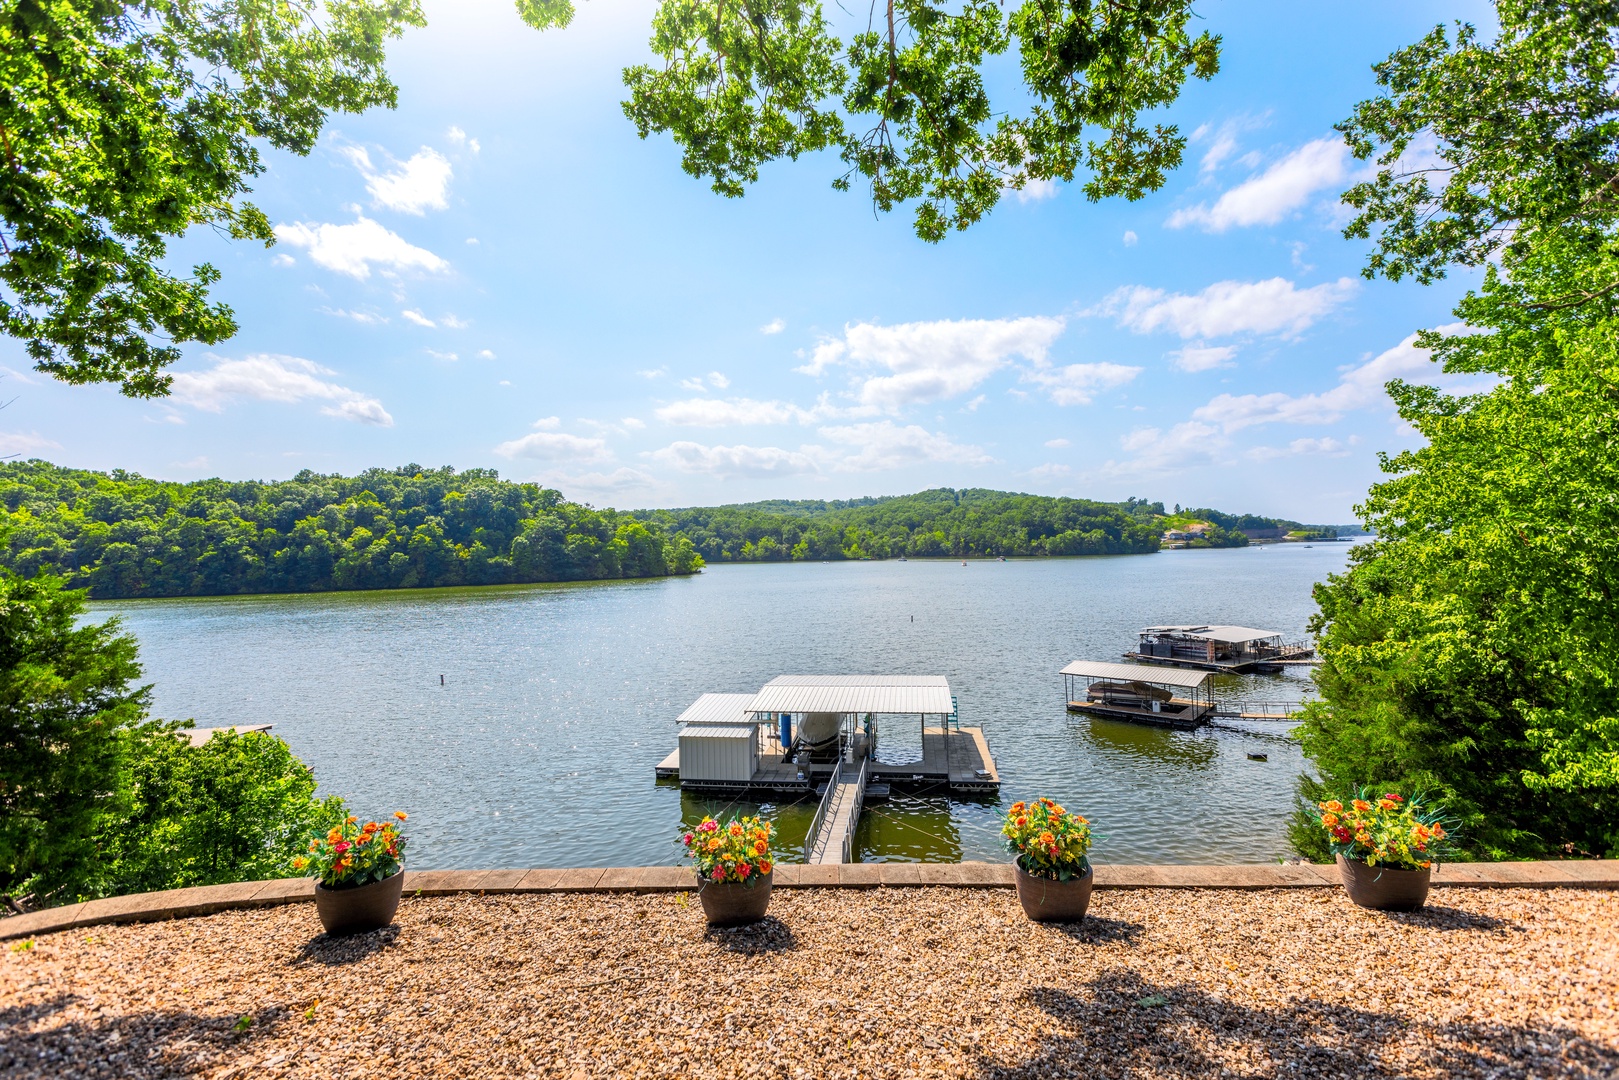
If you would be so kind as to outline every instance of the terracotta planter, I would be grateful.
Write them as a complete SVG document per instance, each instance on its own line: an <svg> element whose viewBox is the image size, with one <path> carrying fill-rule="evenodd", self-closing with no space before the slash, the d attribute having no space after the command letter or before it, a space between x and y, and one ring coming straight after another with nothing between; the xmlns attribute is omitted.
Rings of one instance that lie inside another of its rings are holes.
<svg viewBox="0 0 1619 1080"><path fill-rule="evenodd" d="M1082 920L1089 906L1094 879L1094 869L1088 866L1084 874L1065 882L1032 876L1014 862L1016 886L1019 900L1027 917L1034 922L1076 922Z"/></svg>
<svg viewBox="0 0 1619 1080"><path fill-rule="evenodd" d="M750 885L729 882L717 883L700 879L698 886L698 895L709 925L719 927L741 926L756 922L763 918L768 906L773 885L773 871Z"/></svg>
<svg viewBox="0 0 1619 1080"><path fill-rule="evenodd" d="M316 882L315 897L318 915L328 934L338 936L369 932L389 925L394 917L402 894L403 874L402 870L383 880L352 888L328 888Z"/></svg>
<svg viewBox="0 0 1619 1080"><path fill-rule="evenodd" d="M1349 860L1339 854L1337 862L1347 895L1357 905L1371 909L1393 911L1413 911L1423 907L1430 888L1431 869L1408 870L1382 866L1368 866L1359 860Z"/></svg>

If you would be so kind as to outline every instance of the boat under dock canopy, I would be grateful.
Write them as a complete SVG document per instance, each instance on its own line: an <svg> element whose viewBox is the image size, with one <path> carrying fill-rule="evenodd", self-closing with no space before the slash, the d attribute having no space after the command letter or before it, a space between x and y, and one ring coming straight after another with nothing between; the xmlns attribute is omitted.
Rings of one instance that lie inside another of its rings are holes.
<svg viewBox="0 0 1619 1080"><path fill-rule="evenodd" d="M783 675L771 680L755 694L704 694L681 714L680 747L655 767L658 779L678 779L683 789L755 799L821 797L806 843L806 862L848 861L855 827L865 800L884 796L890 788L947 791L956 794L991 794L999 790L999 775L980 728L961 727L955 698L945 677L930 675ZM899 718L919 725L922 760L897 763L877 761L875 754L881 725Z"/></svg>
<svg viewBox="0 0 1619 1080"><path fill-rule="evenodd" d="M1067 711L1183 729L1195 728L1207 723L1214 711L1213 694L1209 684L1212 672L1152 667L1147 665L1080 660L1069 664L1059 672L1065 677Z"/></svg>
<svg viewBox="0 0 1619 1080"><path fill-rule="evenodd" d="M1280 671L1284 665L1309 662L1315 651L1308 643L1286 643L1279 631L1232 625L1181 624L1148 627L1140 630L1137 650L1126 654L1126 658L1153 664L1188 667L1223 672Z"/></svg>

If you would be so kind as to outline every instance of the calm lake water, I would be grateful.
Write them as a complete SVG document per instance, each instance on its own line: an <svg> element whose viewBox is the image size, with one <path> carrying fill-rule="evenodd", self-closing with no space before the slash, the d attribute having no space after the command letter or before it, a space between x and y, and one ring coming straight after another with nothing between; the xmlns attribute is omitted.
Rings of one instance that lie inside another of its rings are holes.
<svg viewBox="0 0 1619 1080"><path fill-rule="evenodd" d="M679 862L679 825L728 804L691 797L653 779L653 766L675 747L675 717L703 691L749 692L782 673L909 673L946 675L959 699L962 724L982 727L1003 779L999 801L898 798L867 809L856 840L864 860L1004 859L997 827L1009 802L1046 794L1093 819L1097 862L1262 862L1283 854L1293 781L1307 763L1276 723L1175 732L1067 715L1059 668L1073 659L1117 659L1144 625L1181 622L1235 623L1275 629L1300 640L1313 609L1310 585L1343 567L1349 544L1333 543L1071 559L883 562L717 566L694 578L621 583L95 603L97 614L118 613L138 638L158 717L195 719L199 727L268 722L315 771L324 793L342 793L360 815L409 810L414 867L439 868L641 865ZM1220 677L1220 697L1296 700L1309 691L1307 668L1286 676ZM784 852L801 846L814 804L764 807L777 821ZM882 728L882 757L896 760L918 737L907 724Z"/></svg>

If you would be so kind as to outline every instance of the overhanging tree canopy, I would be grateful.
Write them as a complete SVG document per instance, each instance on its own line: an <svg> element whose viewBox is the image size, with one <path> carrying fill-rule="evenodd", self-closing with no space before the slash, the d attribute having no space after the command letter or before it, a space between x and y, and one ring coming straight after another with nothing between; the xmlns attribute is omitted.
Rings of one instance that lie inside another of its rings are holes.
<svg viewBox="0 0 1619 1080"><path fill-rule="evenodd" d="M1028 0L1010 10L994 0L941 4L918 0L890 0L870 6L866 29L839 38L817 0L665 0L653 18L651 46L664 64L631 66L623 75L632 95L623 108L642 136L670 132L683 149L683 168L726 196L741 196L767 161L835 148L847 169L833 184L846 191L859 176L882 212L914 199L916 235L931 242L982 219L1005 193L1038 181L1071 181L1082 167L1090 172L1082 190L1092 200L1118 195L1135 200L1160 187L1181 161L1186 139L1174 125L1144 124L1141 114L1176 101L1189 75L1208 80L1218 71L1219 38L1190 32L1191 0ZM991 101L984 68L1009 51L1016 54L1027 102ZM517 0L518 11L535 27L565 26L574 14L571 0Z"/></svg>
<svg viewBox="0 0 1619 1080"><path fill-rule="evenodd" d="M301 154L311 150L328 114L395 104L396 90L383 69L384 45L406 26L424 23L416 0L0 0L0 288L0 326L23 341L38 368L71 383L114 382L131 397L166 394L170 379L162 370L177 359L182 342L218 343L237 330L230 308L207 298L219 271L205 263L183 278L162 268L167 241L195 225L207 225L236 238L272 242L270 222L244 197L249 179L262 171L259 142Z"/></svg>

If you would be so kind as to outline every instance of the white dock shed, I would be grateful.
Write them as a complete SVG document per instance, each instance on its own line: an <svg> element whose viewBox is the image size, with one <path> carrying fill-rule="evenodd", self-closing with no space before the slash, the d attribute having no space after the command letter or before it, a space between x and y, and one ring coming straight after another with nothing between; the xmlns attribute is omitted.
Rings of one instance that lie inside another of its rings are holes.
<svg viewBox="0 0 1619 1080"><path fill-rule="evenodd" d="M758 726L750 724L688 724L679 731L679 772L683 782L720 782L746 784L752 780L759 763L759 741Z"/></svg>

